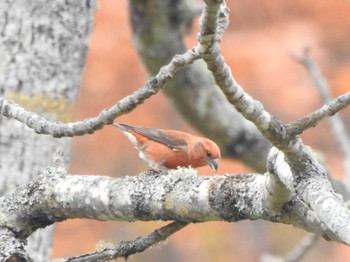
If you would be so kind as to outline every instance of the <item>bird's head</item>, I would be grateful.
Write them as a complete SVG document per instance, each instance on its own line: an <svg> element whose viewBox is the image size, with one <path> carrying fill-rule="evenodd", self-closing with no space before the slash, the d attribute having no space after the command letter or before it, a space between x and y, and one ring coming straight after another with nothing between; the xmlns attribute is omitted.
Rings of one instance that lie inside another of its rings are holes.
<svg viewBox="0 0 350 262"><path fill-rule="evenodd" d="M212 170L214 170L215 173L217 171L218 167L219 160L221 156L220 150L216 143L206 138L204 138L202 139L202 143L205 153L205 158L206 164L210 166Z"/></svg>

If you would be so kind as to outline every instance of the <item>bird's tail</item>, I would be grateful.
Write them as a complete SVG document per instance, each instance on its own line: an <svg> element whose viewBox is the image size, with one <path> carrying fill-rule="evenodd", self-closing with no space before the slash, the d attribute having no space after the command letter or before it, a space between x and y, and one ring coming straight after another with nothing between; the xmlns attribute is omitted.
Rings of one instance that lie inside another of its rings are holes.
<svg viewBox="0 0 350 262"><path fill-rule="evenodd" d="M111 125L123 131L128 131L129 130L128 125L122 124L114 123Z"/></svg>

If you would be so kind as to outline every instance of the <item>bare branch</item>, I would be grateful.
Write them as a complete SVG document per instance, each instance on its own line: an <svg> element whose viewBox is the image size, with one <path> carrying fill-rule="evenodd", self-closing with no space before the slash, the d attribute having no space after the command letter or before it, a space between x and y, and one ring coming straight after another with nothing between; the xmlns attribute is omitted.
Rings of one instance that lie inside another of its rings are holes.
<svg viewBox="0 0 350 262"><path fill-rule="evenodd" d="M215 35L219 26L217 21L219 16L225 16L220 7L222 1L208 1L202 15L199 40L201 49L200 50L203 58L207 64L209 69L212 73L217 84L225 94L227 98L236 108L240 112L249 120L253 122L266 138L270 140L273 145L284 153L284 156L293 174L293 186L296 193L306 204L310 206L320 220L333 232L338 235L343 242L350 244L350 213L342 201L335 193L328 180L324 168L317 161L310 150L304 145L298 136L291 136L288 132L287 126L281 123L265 111L261 103L255 100L246 93L237 83L234 79L229 68L220 53L220 49ZM334 213L342 220L334 224ZM339 225L342 225L340 230Z"/></svg>
<svg viewBox="0 0 350 262"><path fill-rule="evenodd" d="M101 129L104 125L113 123L115 118L131 111L147 99L158 92L174 75L179 70L199 58L199 55L196 49L194 48L181 55L174 56L170 63L159 70L158 74L146 82L144 86L135 91L130 95L117 102L114 106L101 112L97 117L83 120L78 122L72 123L52 122L35 113L27 111L20 106L7 99L0 97L0 114L13 118L25 124L39 134L48 134L56 137L73 136L77 136L95 132L96 130Z"/></svg>
<svg viewBox="0 0 350 262"><path fill-rule="evenodd" d="M303 238L299 244L285 256L285 262L295 262L299 261L314 247L317 242L318 238L319 237L313 234L308 234L307 236Z"/></svg>
<svg viewBox="0 0 350 262"><path fill-rule="evenodd" d="M315 83L319 91L321 98L324 103L330 103L332 99L330 92L330 88L328 82L321 72L319 68L315 62L311 57L309 49L305 49L303 55L299 56L295 54L291 54L293 58L307 69ZM350 188L350 139L346 130L346 126L340 115L335 115L327 120L329 124L336 140L344 155L344 165L346 177L346 183L348 188Z"/></svg>
<svg viewBox="0 0 350 262"><path fill-rule="evenodd" d="M69 218L86 218L102 220L123 220L128 221L145 220L171 220L182 221L164 229L164 237L180 229L190 222L196 222L222 220L231 222L247 219L263 219L275 222L288 223L322 236L328 240L346 242L344 223L344 217L333 214L342 214L342 207L335 203L328 193L327 187L320 186L316 189L321 192L313 197L314 187L307 188L307 192L312 192L309 197L316 199L310 203L319 202L322 207L326 204L325 209L333 215L330 221L324 219L323 210L312 209L301 201L299 194L293 187L296 182L290 178L290 170L284 162L283 154L276 149L269 156L269 174L241 174L209 177L197 176L195 170L183 168L162 173L147 172L135 177L125 177L114 179L110 177L67 175L61 161L62 152L58 151L52 164L47 168L33 181L19 188L15 192L6 195L0 199L0 210L1 214L0 227L7 228L20 242L37 229ZM140 250L163 238L161 237L154 239L152 235L143 241L134 243ZM131 244L129 243L117 246L121 255L127 254L124 247ZM0 234L0 238L7 242L12 240L7 234ZM4 252L6 247L1 246L0 254ZM110 250L106 250L101 256L108 255ZM316 197L324 194L326 198L322 199ZM330 231L325 225L333 225ZM20 250L15 250L13 255L17 255Z"/></svg>
<svg viewBox="0 0 350 262"><path fill-rule="evenodd" d="M313 234L309 234L303 238L294 249L293 249L289 252L283 257L279 257L268 254L264 254L261 259L260 261L263 262L297 262L301 260L315 245L318 239L319 238L315 235Z"/></svg>
<svg viewBox="0 0 350 262"><path fill-rule="evenodd" d="M334 115L346 107L350 104L350 92L346 93L346 94L339 96L327 104L323 105L322 107L315 111L293 122L288 125L288 133L292 136L298 135L309 128L314 127L322 120L327 117L333 116Z"/></svg>
<svg viewBox="0 0 350 262"><path fill-rule="evenodd" d="M208 2L202 14L200 29L198 40L200 44L200 50L202 57L207 64L208 68L212 73L217 84L221 89L230 103L247 119L254 123L261 133L272 143L276 146L287 148L289 145L290 140L285 132L285 126L270 115L259 101L255 100L248 94L244 90L235 80L231 73L231 71L220 52L220 48L217 42L221 39L221 35L216 36L216 33L221 34L222 22L224 19L228 19L228 13L225 9L225 7L220 7L221 1L206 1Z"/></svg>
<svg viewBox="0 0 350 262"><path fill-rule="evenodd" d="M163 174L150 171L134 177L125 177L114 179L110 177L96 176L66 175L62 168L51 166L42 172L35 181L17 189L14 193L8 194L0 199L0 209L2 216L0 222L0 226L6 227L16 234L19 238L25 238L37 229L62 220L74 218L87 218L101 220L145 221L154 220L172 220L186 222L225 221L232 222L247 219L253 220L258 219L284 223L289 223L334 241L343 241L338 225L343 225L340 217L334 215L332 221L338 230L336 234L327 229L318 217L319 213L315 212L302 202L296 193L286 194L282 183L276 183L276 179L270 179L272 175L250 174L239 174L223 176L197 176L193 169L178 169ZM332 210L332 214L340 213L337 204ZM327 191L320 188L322 192Z"/></svg>
<svg viewBox="0 0 350 262"><path fill-rule="evenodd" d="M291 171L292 171L284 161L285 157L284 153L274 148L272 148L270 155L271 160L276 159L274 163L275 167L270 169L275 173L286 186L288 188L294 187L295 194L301 197L301 200L308 204L315 213L318 218L333 232L338 232L336 233L344 243L350 245L350 239L348 235L350 230L349 226L350 216L348 209L342 200L340 195L335 194L331 187L330 183L327 179L322 167L316 163L312 163L311 167L315 170L310 170L304 171L304 175L301 176L297 173L292 175ZM310 152L307 157L305 154L306 161L314 161L315 157L309 158L312 153ZM290 163L291 162L288 158L285 159Z"/></svg>
<svg viewBox="0 0 350 262"><path fill-rule="evenodd" d="M124 241L117 245L113 247L104 248L103 250L88 254L80 256L57 260L57 262L84 262L107 261L120 257L124 257L126 259L131 255L142 252L148 248L160 242L165 240L173 234L185 227L189 223L176 221L167 225L156 230L147 236L145 237L140 237L132 241ZM55 262L56 260L52 261Z"/></svg>
<svg viewBox="0 0 350 262"><path fill-rule="evenodd" d="M302 65L308 70L311 75L314 82L315 82L316 86L319 90L320 95L322 100L326 103L327 103L331 100L330 89L327 81L314 61L310 55L310 50L309 48L305 48L303 54L304 55L298 55L294 53L290 53L290 56L297 62Z"/></svg>
<svg viewBox="0 0 350 262"><path fill-rule="evenodd" d="M207 1L201 20L201 31L199 37L199 46L175 58L144 86L102 113L97 117L74 123L52 123L36 114L28 112L5 98L0 98L0 114L14 118L26 124L38 133L51 135L55 137L80 135L93 132L107 124L111 124L116 117L132 110L146 99L158 92L182 67L191 63L199 58L203 58L214 77L216 82L232 105L257 127L280 151L274 148L269 158L271 165L267 174L252 173L210 177L198 177L193 169L179 169L160 174L149 171L135 177L124 177L117 179L95 176L74 176L66 175L59 158L35 180L0 199L0 228L6 228L6 232L0 232L0 238L7 241L15 236L21 243L36 230L58 221L73 218L89 218L103 220L124 220L128 221L145 220L179 220L160 230L164 236L181 228L191 222L222 220L231 222L247 219L263 219L274 222L289 223L329 239L350 245L350 213L340 197L333 191L326 176L324 168L320 166L310 150L304 146L297 133L290 132L292 125L286 125L278 121L263 108L262 104L246 93L233 77L220 52L218 44L228 23L228 11L222 1ZM157 235L160 231L155 231L140 244L138 240L121 244L117 248L124 252L129 245L141 251L158 241ZM349 103L342 100L346 95L337 98L337 105L331 109L329 104L320 112L314 112L314 121L320 121L319 115L336 113L340 104L344 107ZM3 248L0 244L0 255ZM12 236L8 236L9 230Z"/></svg>

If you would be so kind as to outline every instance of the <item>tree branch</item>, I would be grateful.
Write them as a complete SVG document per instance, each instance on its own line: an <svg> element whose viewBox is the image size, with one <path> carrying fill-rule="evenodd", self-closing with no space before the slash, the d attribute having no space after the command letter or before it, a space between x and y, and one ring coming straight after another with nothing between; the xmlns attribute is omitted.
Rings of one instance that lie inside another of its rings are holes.
<svg viewBox="0 0 350 262"><path fill-rule="evenodd" d="M310 57L310 52L309 48L305 48L302 56L294 53L290 53L290 56L298 63L302 65L307 69L311 76L315 84L319 91L322 101L326 103L330 102L331 99L330 90L328 83L326 79L321 72L319 68L313 60L311 56Z"/></svg>
<svg viewBox="0 0 350 262"><path fill-rule="evenodd" d="M147 99L158 92L174 75L179 70L199 58L199 55L196 49L194 48L181 55L174 56L170 63L159 70L158 74L146 82L144 86L135 91L130 95L117 102L114 106L101 112L97 117L86 119L78 122L72 123L52 122L37 114L23 109L22 107L7 99L0 97L0 114L13 118L25 124L39 134L48 134L54 137L77 136L95 132L96 130L101 129L104 125L113 123L114 119L121 115L125 114L131 111Z"/></svg>
<svg viewBox="0 0 350 262"><path fill-rule="evenodd" d="M290 132L290 127L278 121L264 109L260 102L253 99L234 79L220 52L218 44L227 25L227 8L218 1L207 1L201 20L201 31L199 37L199 46L175 58L144 86L109 109L103 112L97 117L74 123L51 123L38 115L34 115L4 98L0 98L0 113L25 123L39 133L50 134L55 137L80 135L97 130L106 124L110 124L119 115L130 111L160 89L182 67L201 57L205 60L216 82L231 103L263 133L280 151L274 148L269 157L268 173L263 175L256 173L208 177L198 177L193 169L179 169L163 173L145 172L136 177L124 177L117 179L95 176L68 176L59 163L48 168L35 180L0 199L1 227L0 238L8 241L14 237L21 243L36 230L56 222L71 218L88 218L102 220L124 220L128 221L145 220L177 220L184 225L190 222L212 221L216 220L232 222L248 219L262 219L275 222L288 223L322 236L326 239L343 242L350 246L350 214L340 197L334 193L327 179L324 169L320 166L310 150L305 147L297 135ZM0 255L5 247L0 245Z"/></svg>
<svg viewBox="0 0 350 262"><path fill-rule="evenodd" d="M284 159L288 160L283 153L275 148L272 148L270 155L270 160L273 166L270 170L279 177L281 181L285 184L287 188L292 187L294 193L301 197L299 200L310 206L315 213L315 214L324 224L330 230L336 234L340 241L350 245L350 240L348 235L349 229L349 212L340 195L337 195L332 189L330 183L326 177L324 170L321 166L314 162L313 162L315 158L305 160L310 161L311 165L303 174L299 173L292 173L292 171L284 160ZM295 172L303 172L297 170ZM309 157L305 155L304 158Z"/></svg>
<svg viewBox="0 0 350 262"><path fill-rule="evenodd" d="M101 220L145 221L154 220L173 220L185 222L222 221L234 222L247 219L253 220L260 219L283 223L289 223L334 241L343 241L342 238L328 230L318 218L318 214L311 210L302 202L297 194L287 189L294 185L286 187L273 177L277 174L241 174L209 177L197 176L195 170L182 168L177 170L173 170L163 174L150 171L135 177L124 177L116 179L110 177L96 176L66 175L64 170L61 166L53 164L39 175L37 179L18 189L14 192L6 195L0 199L0 211L2 215L0 226L11 230L18 238L23 240L37 229L53 223L73 218L87 218ZM337 224L339 218L335 217L332 222Z"/></svg>
<svg viewBox="0 0 350 262"><path fill-rule="evenodd" d="M62 259L57 260L57 262L83 262L108 261L119 257L123 257L126 259L131 255L142 252L148 248L160 242L165 240L173 234L185 227L189 223L176 221L167 225L156 230L147 236L145 237L140 237L132 241L124 241L117 245L113 247L107 247L100 251L97 251L93 253L87 254L81 256ZM52 261L55 262L56 260Z"/></svg>
<svg viewBox="0 0 350 262"><path fill-rule="evenodd" d="M22 261L31 262L32 260L25 251L25 241L22 240L24 239L18 239L18 238L14 232L7 228L2 226L0 226L0 261Z"/></svg>
<svg viewBox="0 0 350 262"><path fill-rule="evenodd" d="M335 194L327 178L324 168L320 166L316 159L308 148L304 146L301 140L298 136L290 136L287 131L287 125L280 123L266 111L264 109L260 102L256 101L243 90L234 79L229 68L220 53L220 49L217 42L220 37L216 37L216 33L221 31L221 26L218 21L222 21L223 17L227 17L224 6L221 1L208 1L202 15L199 40L201 49L200 50L202 56L212 73L217 84L225 94L227 98L236 108L240 112L249 120L253 122L265 137L277 148L282 151L293 175L293 186L296 193L306 204L310 206L320 220L345 243L350 244L350 213L338 195ZM340 220L334 221L335 217L335 213Z"/></svg>
<svg viewBox="0 0 350 262"><path fill-rule="evenodd" d="M261 259L260 261L263 262L297 262L301 260L308 252L313 247L314 247L318 239L317 235L312 234L308 234L307 236L302 239L300 243L283 257L274 256L269 254L264 254Z"/></svg>
<svg viewBox="0 0 350 262"><path fill-rule="evenodd" d="M300 134L309 128L314 127L322 120L327 117L333 116L341 110L350 105L350 92L339 96L333 100L323 106L317 110L291 123L287 126L287 131L291 136L295 136Z"/></svg>
<svg viewBox="0 0 350 262"><path fill-rule="evenodd" d="M285 126L274 118L268 112L264 110L263 106L259 101L255 100L248 94L244 90L235 80L229 68L220 52L220 48L218 44L222 36L222 29L226 23L224 20L228 20L228 13L225 5L221 5L222 1L207 1L206 7L203 11L202 15L198 40L200 44L200 52L202 57L207 64L208 68L211 72L217 84L225 95L227 99L246 119L251 121L268 140L280 149L288 147L288 142L287 135L285 132Z"/></svg>

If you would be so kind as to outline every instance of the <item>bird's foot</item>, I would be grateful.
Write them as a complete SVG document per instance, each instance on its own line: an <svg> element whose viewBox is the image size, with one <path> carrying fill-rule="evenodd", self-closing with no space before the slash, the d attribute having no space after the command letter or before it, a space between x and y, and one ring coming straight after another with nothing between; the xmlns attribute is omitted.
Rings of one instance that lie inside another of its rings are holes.
<svg viewBox="0 0 350 262"><path fill-rule="evenodd" d="M152 175L160 175L158 174L167 175L168 173L168 169L162 168L152 168L148 170L148 173Z"/></svg>

